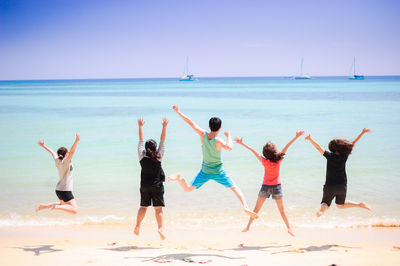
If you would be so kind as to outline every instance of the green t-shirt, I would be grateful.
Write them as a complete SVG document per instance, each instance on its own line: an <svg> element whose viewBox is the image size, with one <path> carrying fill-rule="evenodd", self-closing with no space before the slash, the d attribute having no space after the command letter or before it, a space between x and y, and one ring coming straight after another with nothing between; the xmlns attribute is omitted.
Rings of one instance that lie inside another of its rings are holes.
<svg viewBox="0 0 400 266"><path fill-rule="evenodd" d="M222 171L221 152L216 149L216 139L214 138L210 140L207 138L208 133L205 133L203 137L202 150L203 156L202 171L207 174L218 174Z"/></svg>

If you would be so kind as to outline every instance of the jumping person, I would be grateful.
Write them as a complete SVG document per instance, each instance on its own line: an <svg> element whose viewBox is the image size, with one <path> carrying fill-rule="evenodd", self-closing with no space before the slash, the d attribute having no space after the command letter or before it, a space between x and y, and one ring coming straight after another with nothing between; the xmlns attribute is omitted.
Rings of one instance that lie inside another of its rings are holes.
<svg viewBox="0 0 400 266"><path fill-rule="evenodd" d="M336 206L340 209L355 207L363 208L369 210L373 209L370 206L363 202L358 203L346 200L347 186L346 162L355 145L365 133L371 132L371 130L364 128L360 134L356 138L353 142L343 139L334 139L330 141L328 147L330 151L325 150L308 135L305 139L311 142L316 149L327 159L326 178L325 184L323 190L323 195L320 209L316 214L319 218L330 206L334 197L335 199Z"/></svg>
<svg viewBox="0 0 400 266"><path fill-rule="evenodd" d="M243 142L243 138L235 138L235 142L241 145L251 151L256 157L264 167L264 178L262 186L260 190L256 204L253 211L258 214L266 199L272 195L272 199L274 199L276 203L281 216L287 228L288 232L291 236L294 236L287 217L285 212L284 205L282 197L282 192L280 176L279 172L280 170L280 165L286 152L292 143L305 133L304 131L296 132L296 136L285 146L281 152L278 152L276 145L269 141L263 146L263 157L254 149ZM242 232L246 232L250 230L250 227L254 220L251 216L246 227Z"/></svg>
<svg viewBox="0 0 400 266"><path fill-rule="evenodd" d="M226 142L218 137L217 136L221 128L222 120L217 117L212 117L209 121L210 133L200 127L178 109L178 105L174 105L173 109L186 123L190 125L195 132L200 138L203 156L203 161L201 170L189 185L181 176L179 172L168 177L168 181L178 181L178 182L185 192L190 192L195 189L199 189L203 184L210 180L213 180L232 190L240 201L246 213L254 218L258 218L258 215L250 210L242 193L238 186L236 186L231 178L227 175L222 166L221 155L221 149L232 150L232 141L230 132L228 131L224 133L227 139Z"/></svg>
<svg viewBox="0 0 400 266"><path fill-rule="evenodd" d="M163 118L162 123L162 131L160 139L160 143L157 150L157 144L154 140L150 139L144 143L143 136L143 126L145 122L141 117L138 120L139 135L138 152L138 157L141 167L141 181L140 188L141 200L140 207L137 214L137 222L134 230L134 234L139 235L141 223L145 216L148 206L153 205L158 226L158 233L163 241L166 237L163 231L163 207L165 207L164 198L164 188L163 183L165 180L165 175L161 165L161 161L164 154L164 144L166 136L166 130L168 122L167 118Z"/></svg>
<svg viewBox="0 0 400 266"><path fill-rule="evenodd" d="M76 214L78 209L77 204L72 192L73 188L73 166L71 160L75 152L78 143L80 139L79 134L76 134L76 139L69 152L67 148L63 147L59 148L56 153L52 150L46 146L44 140L40 140L38 144L51 154L51 155L55 161L56 168L57 167L60 179L56 187L56 194L60 201L46 204L41 204L36 208L36 212L44 209L59 210L68 212L72 214Z"/></svg>

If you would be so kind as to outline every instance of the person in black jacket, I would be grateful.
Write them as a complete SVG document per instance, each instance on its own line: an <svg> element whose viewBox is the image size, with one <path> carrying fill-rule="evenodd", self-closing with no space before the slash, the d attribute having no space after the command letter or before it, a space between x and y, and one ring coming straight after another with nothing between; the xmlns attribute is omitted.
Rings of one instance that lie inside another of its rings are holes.
<svg viewBox="0 0 400 266"><path fill-rule="evenodd" d="M134 230L134 234L139 235L141 222L145 216L148 206L153 205L158 226L158 233L163 240L166 237L163 231L163 212L162 207L165 207L163 193L164 195L164 188L163 183L165 180L165 175L161 165L161 161L164 154L164 143L166 135L166 129L168 122L167 118L163 118L162 123L162 131L158 148L157 149L157 144L154 140L150 139L144 143L143 136L143 132L142 128L145 123L144 119L139 117L138 122L139 132L138 155L141 167L141 182L140 187L141 201L137 216L137 222Z"/></svg>
<svg viewBox="0 0 400 266"><path fill-rule="evenodd" d="M363 135L372 130L364 128L354 141L351 142L344 139L335 139L331 140L328 146L330 151L327 151L320 147L320 145L312 139L309 134L305 139L311 142L316 149L327 159L326 179L323 191L323 196L320 209L316 214L319 218L329 207L334 197L335 199L336 206L340 209L355 207L363 208L369 210L373 209L370 206L363 202L358 203L346 200L347 188L347 177L345 168L348 157L351 153L354 146Z"/></svg>

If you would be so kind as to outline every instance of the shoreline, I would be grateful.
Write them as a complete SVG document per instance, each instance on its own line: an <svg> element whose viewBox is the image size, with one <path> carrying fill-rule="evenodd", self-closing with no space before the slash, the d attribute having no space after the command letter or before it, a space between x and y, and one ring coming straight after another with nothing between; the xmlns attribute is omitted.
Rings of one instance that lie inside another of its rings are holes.
<svg viewBox="0 0 400 266"><path fill-rule="evenodd" d="M264 265L263 261L268 261L268 264L291 265L398 265L400 261L400 251L392 247L400 245L400 230L396 228L338 228L332 229L310 228L295 228L296 237L290 237L284 228L256 228L244 234L238 230L216 230L208 228L197 230L166 229L167 239L163 241L158 237L155 225L143 224L140 236L136 236L132 233L134 225L126 226L96 225L9 227L0 228L0 265L26 265L28 260L30 265L64 265L158 265L153 260L159 258L168 258L172 260L168 265L186 265L182 258L191 256L193 260L212 259L207 265Z"/></svg>

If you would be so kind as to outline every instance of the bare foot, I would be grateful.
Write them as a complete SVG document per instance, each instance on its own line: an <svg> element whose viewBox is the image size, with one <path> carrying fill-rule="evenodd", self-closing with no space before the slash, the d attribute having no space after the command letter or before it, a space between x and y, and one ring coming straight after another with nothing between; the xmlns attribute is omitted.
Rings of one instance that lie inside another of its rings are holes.
<svg viewBox="0 0 400 266"><path fill-rule="evenodd" d="M134 230L134 234L136 235L140 235L139 234L140 227L136 226Z"/></svg>
<svg viewBox="0 0 400 266"><path fill-rule="evenodd" d="M39 212L38 211L48 208L44 205L39 205L35 210L35 212Z"/></svg>
<svg viewBox="0 0 400 266"><path fill-rule="evenodd" d="M288 229L289 236L290 235L293 237L295 237L295 235L292 231L292 229Z"/></svg>
<svg viewBox="0 0 400 266"><path fill-rule="evenodd" d="M316 214L317 218L318 217L322 216L323 212L322 211L318 211Z"/></svg>
<svg viewBox="0 0 400 266"><path fill-rule="evenodd" d="M242 232L248 232L250 228L248 227L247 227L243 229Z"/></svg>
<svg viewBox="0 0 400 266"><path fill-rule="evenodd" d="M180 178L180 173L178 173L168 176L168 181L178 181L182 178Z"/></svg>
<svg viewBox="0 0 400 266"><path fill-rule="evenodd" d="M372 210L372 207L369 205L363 202L361 202L360 205L360 207L364 208L368 210Z"/></svg>
<svg viewBox="0 0 400 266"><path fill-rule="evenodd" d="M162 228L158 229L158 234L159 234L161 239L163 240L167 237L166 236L162 229L160 229Z"/></svg>
<svg viewBox="0 0 400 266"><path fill-rule="evenodd" d="M254 219L258 219L259 218L258 214L248 209L244 209L244 212L249 215Z"/></svg>

